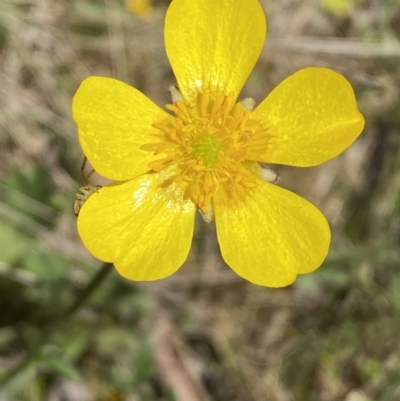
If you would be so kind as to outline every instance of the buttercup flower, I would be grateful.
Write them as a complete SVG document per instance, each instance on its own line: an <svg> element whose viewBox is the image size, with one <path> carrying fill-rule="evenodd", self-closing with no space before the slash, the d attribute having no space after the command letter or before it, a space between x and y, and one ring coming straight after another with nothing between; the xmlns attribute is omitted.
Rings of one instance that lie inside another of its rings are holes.
<svg viewBox="0 0 400 401"><path fill-rule="evenodd" d="M125 4L127 9L131 11L140 17L145 17L150 13L152 9L151 0L125 0Z"/></svg>
<svg viewBox="0 0 400 401"><path fill-rule="evenodd" d="M265 41L267 23L258 0L173 0L168 9L165 22L165 43L167 54L178 82L179 90L172 88L173 104L167 105L168 113L156 105L139 91L115 79L96 77L88 77L78 89L73 102L73 115L78 127L79 139L84 152L96 171L117 182L94 192L82 207L78 219L78 230L83 243L92 254L103 261L113 262L121 275L131 280L156 280L172 275L184 262L191 246L196 209L200 210L207 222L215 218L218 239L224 260L239 275L253 283L277 288L292 283L297 275L312 272L320 266L327 254L330 241L329 225L320 211L306 200L273 183L275 176L258 163L272 163L306 167L320 164L338 155L354 141L363 129L364 121L357 107L353 90L345 78L332 70L321 68L306 68L285 79L255 108L251 98L237 103L238 95L255 64Z"/></svg>

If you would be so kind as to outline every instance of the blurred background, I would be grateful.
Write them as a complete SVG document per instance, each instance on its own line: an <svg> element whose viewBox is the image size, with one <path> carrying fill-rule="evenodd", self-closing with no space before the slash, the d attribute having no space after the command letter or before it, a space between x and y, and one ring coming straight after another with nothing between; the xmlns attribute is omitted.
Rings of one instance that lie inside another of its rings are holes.
<svg viewBox="0 0 400 401"><path fill-rule="evenodd" d="M127 0L0 0L0 400L71 401L400 401L400 104L400 3L396 0L262 0L269 24L269 34L263 53L240 98L251 96L258 102L285 77L305 66L327 66L347 76L355 89L359 106L367 121L364 133L345 153L319 167L302 169L276 166L281 185L309 199L327 215L333 231L333 241L328 258L316 273L300 277L294 285L283 289L270 289L254 286L239 278L223 263L216 240L214 225L198 220L192 250L186 263L175 276L153 283L130 283L89 255L78 238L72 206L79 187L85 183L80 173L82 157L71 112L71 100L82 79L90 75L112 76L131 84L162 106L169 101L168 87L176 83L164 51L163 23L168 1Z"/></svg>

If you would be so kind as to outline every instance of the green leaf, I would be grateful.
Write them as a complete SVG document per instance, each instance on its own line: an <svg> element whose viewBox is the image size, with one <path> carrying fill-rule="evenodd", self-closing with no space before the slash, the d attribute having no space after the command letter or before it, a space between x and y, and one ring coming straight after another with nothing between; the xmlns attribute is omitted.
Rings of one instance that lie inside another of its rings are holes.
<svg viewBox="0 0 400 401"><path fill-rule="evenodd" d="M295 283L296 286L301 290L311 295L312 294L317 294L320 290L321 286L319 281L317 277L316 277L314 272L314 274L304 275L299 275Z"/></svg>
<svg viewBox="0 0 400 401"><path fill-rule="evenodd" d="M44 362L47 366L52 368L59 373L73 380L77 380L80 379L80 375L78 370L75 369L75 368L65 361L59 358L55 357L46 356L41 359L41 362Z"/></svg>
<svg viewBox="0 0 400 401"><path fill-rule="evenodd" d="M333 268L329 267L325 266L327 267L322 267L318 272L319 277L321 281L327 284L337 286L342 286L348 283L349 279L349 274L346 272L337 268Z"/></svg>
<svg viewBox="0 0 400 401"><path fill-rule="evenodd" d="M32 240L25 234L15 227L11 225L0 220L0 260L7 264L12 265L18 262L27 253L29 249L32 244Z"/></svg>
<svg viewBox="0 0 400 401"><path fill-rule="evenodd" d="M47 227L51 228L54 224L55 211L50 207L52 194L50 178L47 168L39 165L34 168L16 172L13 176L9 177L0 188L3 201L18 214L22 215L31 219L35 222Z"/></svg>
<svg viewBox="0 0 400 401"><path fill-rule="evenodd" d="M13 176L8 179L6 183L11 187L21 193L37 201L47 204L51 196L50 177L47 169L43 166L39 165L34 168L16 172Z"/></svg>
<svg viewBox="0 0 400 401"><path fill-rule="evenodd" d="M35 274L39 278L43 280L50 281L54 281L59 280L65 278L68 269L68 265L65 259L58 255L49 253L45 251L39 250L33 250L27 258L25 259L24 266L27 270Z"/></svg>
<svg viewBox="0 0 400 401"><path fill-rule="evenodd" d="M15 339L16 335L15 331L10 327L6 327L1 329L0 330L0 349L3 349L3 347L5 348L8 344L8 343L14 339Z"/></svg>
<svg viewBox="0 0 400 401"><path fill-rule="evenodd" d="M153 376L155 372L153 356L153 351L151 346L149 342L144 341L138 351L133 355L132 362L134 366L135 370L134 387L138 387Z"/></svg>

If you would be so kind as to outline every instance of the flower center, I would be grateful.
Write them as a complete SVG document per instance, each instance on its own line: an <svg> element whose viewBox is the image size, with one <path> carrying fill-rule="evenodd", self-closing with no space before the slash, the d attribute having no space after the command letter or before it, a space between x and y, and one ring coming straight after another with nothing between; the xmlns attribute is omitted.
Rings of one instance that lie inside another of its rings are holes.
<svg viewBox="0 0 400 401"><path fill-rule="evenodd" d="M215 165L218 159L218 155L222 145L218 138L218 136L210 134L204 133L195 138L193 142L193 150L192 155L199 160L201 160L202 164L207 167L211 167Z"/></svg>
<svg viewBox="0 0 400 401"><path fill-rule="evenodd" d="M190 198L205 213L212 202L213 197L218 190L219 199L230 204L244 200L259 183L258 177L252 170L250 162L262 161L271 147L272 136L269 127L265 127L258 121L252 118L252 111L240 102L236 103L233 95L227 95L206 90L198 94L194 104L188 104L181 100L165 106L175 114L175 118L168 118L152 125L158 130L155 134L159 143L143 145L142 149L151 151L156 155L162 154L166 157L154 161L149 164L149 168L154 171L161 171L174 165L174 173L170 175L163 185L168 186L173 183L180 185L184 188L186 198Z"/></svg>

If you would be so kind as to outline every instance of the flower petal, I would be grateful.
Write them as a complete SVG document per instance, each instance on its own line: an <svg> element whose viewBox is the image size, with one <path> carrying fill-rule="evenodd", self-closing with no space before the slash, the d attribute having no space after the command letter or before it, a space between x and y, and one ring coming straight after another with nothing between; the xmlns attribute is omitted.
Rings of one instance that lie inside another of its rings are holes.
<svg viewBox="0 0 400 401"><path fill-rule="evenodd" d="M225 262L240 276L255 284L271 287L280 287L288 285L294 282L297 275L312 272L320 266L327 254L330 242L330 230L326 219L318 209L306 200L295 194L278 186L268 183L262 183L255 192L248 202L236 207L231 207L218 202L218 195L215 199L214 208L218 239Z"/></svg>
<svg viewBox="0 0 400 401"><path fill-rule="evenodd" d="M203 87L209 87L217 89L226 93L233 93L237 97L255 64L259 56L266 37L266 25L265 16L258 0L174 0L170 5L167 12L165 23L165 40L166 50L181 91L186 101L190 102Z"/></svg>
<svg viewBox="0 0 400 401"><path fill-rule="evenodd" d="M94 256L103 261L113 262L117 270L123 277L133 280L154 280L166 277L174 273L185 261L189 252L193 236L195 209L193 202L183 200L178 190L173 191L164 189L160 186L160 174L148 174L122 184L104 187L90 197L82 207L78 217L78 230L83 243Z"/></svg>
<svg viewBox="0 0 400 401"><path fill-rule="evenodd" d="M120 81L111 78L97 77L89 77L82 82L73 99L73 116L77 124L80 143L84 153L95 170L100 174L110 179L122 181L134 178L149 171L148 164L155 159L151 152L139 149L142 145L156 141L150 136L154 130L152 124L168 117L169 115L136 89Z"/></svg>
<svg viewBox="0 0 400 401"><path fill-rule="evenodd" d="M290 165L304 167L318 165L336 156L346 149L358 136L362 132L364 125L364 118L358 110L353 89L348 81L341 75L329 69L323 68L306 68L295 73L279 84L255 110L253 116L263 121L276 135L273 149L266 157L265 162Z"/></svg>

